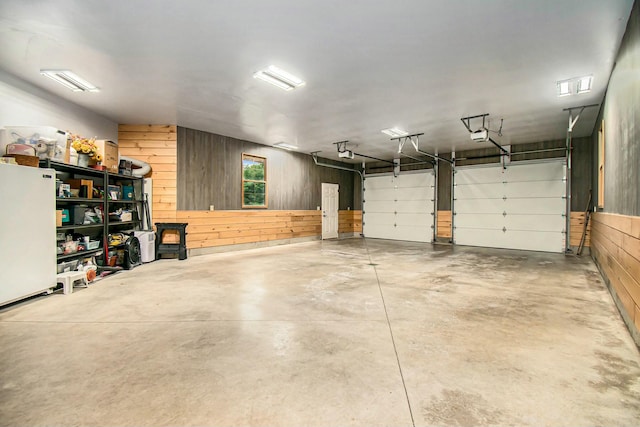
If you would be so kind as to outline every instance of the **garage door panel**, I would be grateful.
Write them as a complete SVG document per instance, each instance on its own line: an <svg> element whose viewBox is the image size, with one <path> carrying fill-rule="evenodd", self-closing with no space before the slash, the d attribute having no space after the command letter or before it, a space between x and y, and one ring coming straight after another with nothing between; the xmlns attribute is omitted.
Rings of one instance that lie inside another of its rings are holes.
<svg viewBox="0 0 640 427"><path fill-rule="evenodd" d="M485 198L501 199L504 197L504 185L501 183L491 183L489 184L465 185L460 185L456 184L454 191L455 198L458 199L487 199Z"/></svg>
<svg viewBox="0 0 640 427"><path fill-rule="evenodd" d="M365 237L372 238L388 239L393 240L395 239L396 227L391 226L387 225L378 225L374 226L370 226L363 230Z"/></svg>
<svg viewBox="0 0 640 427"><path fill-rule="evenodd" d="M468 215L464 214L456 214L454 220L455 227L466 228L492 229L501 230L504 226L504 218L502 214L496 214L472 214Z"/></svg>
<svg viewBox="0 0 640 427"><path fill-rule="evenodd" d="M502 168L490 167L479 167L471 169L465 168L464 169L460 168L456 170L455 179L456 184L463 185L476 185L486 183L500 183L504 181L504 175L502 172Z"/></svg>
<svg viewBox="0 0 640 427"><path fill-rule="evenodd" d="M398 177L386 176L368 177L365 181L365 196L363 224L363 232L366 237L400 240L417 241L431 241L433 234L432 226L433 222L433 190L434 180L432 171L427 173L418 173L402 174Z"/></svg>
<svg viewBox="0 0 640 427"><path fill-rule="evenodd" d="M410 213L422 213L431 214L433 211L433 201L418 200L420 201L410 201L398 200L395 205L397 212Z"/></svg>
<svg viewBox="0 0 640 427"><path fill-rule="evenodd" d="M425 173L413 173L401 174L396 178L396 182L399 187L406 188L410 187L417 188L428 188L432 186L434 182L433 177L434 175L432 171Z"/></svg>
<svg viewBox="0 0 640 427"><path fill-rule="evenodd" d="M374 190L367 188L364 195L365 203L372 201L393 201L395 198L395 189L391 188L385 188Z"/></svg>
<svg viewBox="0 0 640 427"><path fill-rule="evenodd" d="M566 202L564 198L560 197L554 197L552 198L537 198L533 199L529 198L511 198L504 201L504 210L509 214L563 214L566 208Z"/></svg>
<svg viewBox="0 0 640 427"><path fill-rule="evenodd" d="M394 213L394 206L393 202L372 200L368 199L365 204L365 209L366 213Z"/></svg>
<svg viewBox="0 0 640 427"><path fill-rule="evenodd" d="M417 213L413 214L409 213L398 213L395 218L395 223L398 225L417 226L421 226L430 228L433 224L433 216L429 213Z"/></svg>
<svg viewBox="0 0 640 427"><path fill-rule="evenodd" d="M464 200L456 199L455 205L456 215L471 214L479 213L477 214L497 213L502 214L506 208L506 201L502 199L486 199Z"/></svg>
<svg viewBox="0 0 640 427"><path fill-rule="evenodd" d="M501 248L550 252L563 252L564 248L563 243L563 237L562 233L556 232L546 232L538 231L534 232L520 231L509 231L505 232L492 230L471 229L466 232L462 238L456 238L456 244L462 245ZM482 245L477 243L482 241Z"/></svg>
<svg viewBox="0 0 640 427"><path fill-rule="evenodd" d="M396 200L418 200L427 201L431 202L433 197L433 188L426 188L397 188L395 195Z"/></svg>
<svg viewBox="0 0 640 427"><path fill-rule="evenodd" d="M429 242L432 240L432 236L433 232L431 228L418 227L410 226L402 226L398 225L396 228L396 235L395 239L400 240L420 242Z"/></svg>
<svg viewBox="0 0 640 427"><path fill-rule="evenodd" d="M508 198L514 197L541 198L548 197L552 195L556 195L560 197L564 195L566 186L564 182L558 181L535 181L533 182L511 182L504 186L504 195Z"/></svg>
<svg viewBox="0 0 640 427"><path fill-rule="evenodd" d="M566 186L564 179L564 163L560 161L512 165L509 165L506 170L499 166L476 168L466 168L456 173L454 232L455 244L479 246L557 252L564 250L566 201L564 197ZM502 177L499 183L497 177ZM490 183L493 178L496 182Z"/></svg>
<svg viewBox="0 0 640 427"><path fill-rule="evenodd" d="M508 230L505 234L505 244L504 248L537 251L562 253L564 250L564 233L557 231L553 232L537 231L518 231Z"/></svg>
<svg viewBox="0 0 640 427"><path fill-rule="evenodd" d="M495 248L505 247L505 239L504 234L501 230L473 228L460 227L456 226L455 231L456 234L455 243L461 245L488 247L497 247Z"/></svg>
<svg viewBox="0 0 640 427"><path fill-rule="evenodd" d="M390 176L385 176L369 177L365 179L365 187L368 190L393 189L396 185L392 176L388 175Z"/></svg>
<svg viewBox="0 0 640 427"><path fill-rule="evenodd" d="M563 181L565 177L565 168L563 162L545 162L547 163L513 165L507 168L505 174L506 180L510 182L529 181L533 181L541 179L546 180L556 180Z"/></svg>
<svg viewBox="0 0 640 427"><path fill-rule="evenodd" d="M395 216L393 212L387 213L371 212L365 211L367 216L366 223L373 224L377 224L381 223L383 224L387 223L393 225Z"/></svg>
<svg viewBox="0 0 640 427"><path fill-rule="evenodd" d="M562 232L565 227L565 217L559 214L551 215L528 215L522 214L520 215L506 215L504 218L504 226L507 230L536 231L534 230L545 231L555 231Z"/></svg>

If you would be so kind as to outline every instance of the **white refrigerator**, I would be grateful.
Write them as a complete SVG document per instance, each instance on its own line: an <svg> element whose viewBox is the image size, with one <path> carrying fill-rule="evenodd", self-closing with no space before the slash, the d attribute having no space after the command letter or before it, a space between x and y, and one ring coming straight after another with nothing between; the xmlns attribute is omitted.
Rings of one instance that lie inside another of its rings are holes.
<svg viewBox="0 0 640 427"><path fill-rule="evenodd" d="M55 170L0 163L0 305L2 305L44 292L56 286L56 244L55 235L56 231Z"/></svg>

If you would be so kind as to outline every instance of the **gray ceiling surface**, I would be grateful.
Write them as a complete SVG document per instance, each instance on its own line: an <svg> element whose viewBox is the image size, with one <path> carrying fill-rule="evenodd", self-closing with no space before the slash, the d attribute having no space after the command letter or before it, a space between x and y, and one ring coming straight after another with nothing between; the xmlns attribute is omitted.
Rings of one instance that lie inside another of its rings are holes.
<svg viewBox="0 0 640 427"><path fill-rule="evenodd" d="M0 5L0 67L11 74L120 123L174 124L265 144L284 142L298 146L301 152L321 151L323 157L336 157L335 141L347 140L356 152L392 159L399 146L380 131L395 126L413 133L422 133L420 148L430 153L484 147L492 144L472 142L459 118L489 112L491 129L497 129L504 118L502 136L492 135L503 145L565 138L568 118L565 108L601 102L633 2L629 0L325 0L321 1L301 0L126 0L1 0ZM100 87L100 93L75 93L38 74L40 69L70 69ZM287 92L253 78L253 73L272 64L287 70L307 81L303 87ZM556 95L556 81L593 74L593 91L561 98ZM586 110L574 130L574 137L592 134L598 108Z"/></svg>

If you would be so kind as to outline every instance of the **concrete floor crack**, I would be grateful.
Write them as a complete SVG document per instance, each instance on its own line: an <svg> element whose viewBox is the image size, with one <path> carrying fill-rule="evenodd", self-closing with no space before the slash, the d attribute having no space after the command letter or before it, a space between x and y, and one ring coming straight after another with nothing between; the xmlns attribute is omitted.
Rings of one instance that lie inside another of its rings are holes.
<svg viewBox="0 0 640 427"><path fill-rule="evenodd" d="M402 383L411 420L412 426L415 427L415 422L411 405L400 361L390 321L389 316L382 289L379 276L377 270L377 265L379 264L373 262L370 252L368 248L366 239L363 239L364 244L369 260L369 264L373 267L381 299L385 314L386 320L390 335Z"/></svg>

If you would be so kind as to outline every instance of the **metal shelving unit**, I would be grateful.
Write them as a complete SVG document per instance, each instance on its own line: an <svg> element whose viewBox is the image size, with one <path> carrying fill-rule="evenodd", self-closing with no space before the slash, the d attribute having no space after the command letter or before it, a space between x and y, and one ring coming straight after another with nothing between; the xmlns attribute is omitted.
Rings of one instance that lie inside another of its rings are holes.
<svg viewBox="0 0 640 427"><path fill-rule="evenodd" d="M107 263L109 247L105 250L104 245L108 239L106 237L111 232L121 232L127 230L137 230L141 229L142 209L142 178L133 176L124 175L48 160L42 160L39 167L50 168L56 170L56 177L63 179L82 179L93 180L93 188L101 188L103 192L101 198L75 197L56 197L56 207L64 208L87 205L94 207L101 205L103 214L102 223L90 224L66 224L55 228L57 233L71 234L75 232L81 234L85 232L101 242L101 248L80 251L70 254L57 254L57 262L67 261L88 256L102 252L104 262ZM118 185L123 183L132 186L135 197L133 200L111 199L108 190L109 185ZM129 221L109 221L109 212L115 210L114 207L126 207L134 210L134 218Z"/></svg>

